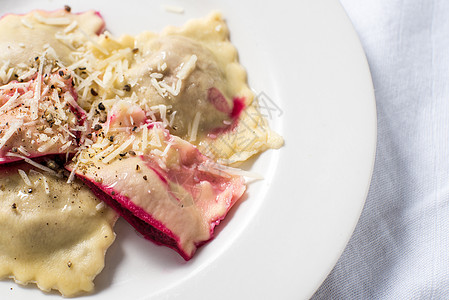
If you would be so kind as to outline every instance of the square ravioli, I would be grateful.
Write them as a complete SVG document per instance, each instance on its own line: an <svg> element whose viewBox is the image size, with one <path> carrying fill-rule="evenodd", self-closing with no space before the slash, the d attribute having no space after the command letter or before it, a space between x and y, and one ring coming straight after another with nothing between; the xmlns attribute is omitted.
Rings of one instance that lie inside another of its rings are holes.
<svg viewBox="0 0 449 300"><path fill-rule="evenodd" d="M78 154L67 168L81 178L92 188L96 195L110 205L146 238L174 249L187 260L191 258L198 247L212 238L214 229L226 215L235 202L242 196L246 188L242 177L231 173L204 155L193 145L188 142L170 134L160 122L144 123L144 112L137 106L133 106L129 102L121 101L112 109L108 121L108 129L96 132L96 142Z"/></svg>

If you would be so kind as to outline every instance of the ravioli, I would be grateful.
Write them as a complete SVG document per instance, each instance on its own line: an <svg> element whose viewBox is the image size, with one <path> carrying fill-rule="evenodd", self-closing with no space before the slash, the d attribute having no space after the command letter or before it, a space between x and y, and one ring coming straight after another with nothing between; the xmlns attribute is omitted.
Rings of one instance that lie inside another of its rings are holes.
<svg viewBox="0 0 449 300"><path fill-rule="evenodd" d="M84 88L84 93L94 104L113 102L115 97L129 97L148 113L147 117L153 121L162 121L170 133L194 144L214 159L218 159L223 163L232 163L244 161L253 155L270 148L280 148L283 144L283 139L269 128L268 124L253 105L254 95L247 84L245 71L238 61L237 51L230 41L227 25L219 13L213 13L206 18L190 21L182 27L168 27L160 33L144 32L134 37L125 35L115 40L109 33L99 36L99 44L108 54L92 46L90 50L91 74L103 73L101 81L93 81ZM95 97L85 92L88 88L95 90ZM233 141L250 140L250 144ZM95 112L91 110L91 115L95 117Z"/></svg>
<svg viewBox="0 0 449 300"><path fill-rule="evenodd" d="M71 74L67 70L56 68L53 73L43 75L42 70L33 75L34 79L27 82L20 82L14 81L0 87L0 164L20 160L22 156L31 158L54 154L73 153L79 142L81 129L86 117L84 112L76 102L77 95L74 91ZM42 69L45 55L40 57Z"/></svg>
<svg viewBox="0 0 449 300"><path fill-rule="evenodd" d="M194 40L179 35L157 37L149 40L145 33L136 37L135 43L139 50L135 57L135 61L125 75L132 84L131 92L135 92L142 107L149 107L162 104L171 106L170 111L177 111L173 122L170 127L173 133L185 139L191 140L195 139L189 126L190 122L198 115L198 135L209 132L210 130L224 126L224 121L230 122L233 102L231 97L225 97L222 93L226 87L226 81L212 52Z"/></svg>
<svg viewBox="0 0 449 300"><path fill-rule="evenodd" d="M126 103L120 102L119 109L114 109L109 119L109 128L107 134L103 131L98 133L96 143L82 151L67 168L87 182L97 195L115 209L133 226L148 239L176 250L187 260L191 258L198 247L213 237L214 227L219 224L233 204L241 197L246 188L242 177L228 172L215 162L201 154L192 144L168 133L159 122L144 124L138 107L127 107ZM125 121L130 118L137 122L125 127Z"/></svg>
<svg viewBox="0 0 449 300"><path fill-rule="evenodd" d="M205 19L191 20L182 27L167 27L161 34L160 40L182 40L165 51L159 51L160 65L166 62L169 67L169 58L177 55L184 59L179 62L177 67L181 71L188 62L187 58L192 55L196 55L200 63L194 66L185 83L184 96L178 105L171 99L169 92L167 103L171 105L171 110L177 112L173 123L177 128L170 126L170 132L185 139L199 146L200 150L214 159L218 159L224 164L244 161L253 155L270 148L279 148L283 143L282 138L271 130L266 122L254 106L250 107L254 99L254 95L247 85L246 72L238 61L238 55L236 50L229 40L229 30L220 13L213 13ZM145 34L136 37L136 45L142 44ZM153 99L158 98L145 95L144 99ZM196 49L189 44L197 45L200 50ZM240 141L251 141L249 145ZM130 76L131 82L134 77ZM154 43L150 40L149 44Z"/></svg>
<svg viewBox="0 0 449 300"><path fill-rule="evenodd" d="M34 62L35 57L40 56L46 49L50 49L55 59L65 66L70 65L78 59L72 53L80 49L85 43L89 41L97 34L101 33L104 27L104 21L97 12L93 11L77 14L73 14L65 10L58 10L53 12L41 11L36 11L23 15L7 14L0 19L0 61L1 65L0 74L0 80L5 83L12 79L16 79L14 75L20 76L28 72L31 64Z"/></svg>
<svg viewBox="0 0 449 300"><path fill-rule="evenodd" d="M48 291L54 289L58 290L65 296L73 296L83 292L93 291L93 279L103 268L106 249L111 245L115 238L113 227L117 217L114 211L95 198L88 188L78 181L68 185L65 180L46 174L42 170L31 167L27 164L21 164L8 167L4 166L0 168L0 277L10 277L20 284L35 282L41 290Z"/></svg>

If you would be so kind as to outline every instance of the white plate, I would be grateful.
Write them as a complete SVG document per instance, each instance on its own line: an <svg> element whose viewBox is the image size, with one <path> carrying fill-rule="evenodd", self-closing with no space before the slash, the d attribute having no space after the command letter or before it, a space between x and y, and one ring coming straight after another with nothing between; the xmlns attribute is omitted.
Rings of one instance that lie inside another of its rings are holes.
<svg viewBox="0 0 449 300"><path fill-rule="evenodd" d="M264 92L265 103L272 113L269 118L273 128L284 136L287 145L280 150L266 152L258 158L252 168L265 175L265 180L251 185L246 199L233 209L214 240L202 248L190 262L184 262L178 254L168 248L156 246L138 237L129 225L122 221L117 224L117 240L107 253L105 270L96 278L96 292L88 297L99 299L257 299L298 299L310 297L335 264L355 227L366 197L373 167L376 138L376 117L373 90L367 62L354 30L337 0L299 1L282 4L277 1L193 1L172 1L165 3L185 7L184 15L169 13L161 8L162 1L91 1L11 0L0 3L0 13L23 13L35 8L55 9L69 3L75 12L92 8L100 11L106 20L107 28L114 34L137 33L143 30L159 30L168 25L181 25L190 18L206 16L212 9L222 11L231 29L231 39L238 49L241 61L248 71L250 86L258 92ZM44 294L32 285L21 287L8 280L0 282L0 299L60 299L58 293Z"/></svg>

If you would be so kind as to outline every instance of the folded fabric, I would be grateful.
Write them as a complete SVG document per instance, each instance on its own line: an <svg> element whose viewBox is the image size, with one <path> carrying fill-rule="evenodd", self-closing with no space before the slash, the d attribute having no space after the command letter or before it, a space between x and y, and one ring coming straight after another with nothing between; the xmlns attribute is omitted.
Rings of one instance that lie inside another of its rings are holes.
<svg viewBox="0 0 449 300"><path fill-rule="evenodd" d="M376 95L378 115L378 141L376 162L370 190L365 207L357 227L344 253L333 270L311 299L449 299L449 106L449 1L391 0L365 1L341 0L358 33L370 64Z"/></svg>

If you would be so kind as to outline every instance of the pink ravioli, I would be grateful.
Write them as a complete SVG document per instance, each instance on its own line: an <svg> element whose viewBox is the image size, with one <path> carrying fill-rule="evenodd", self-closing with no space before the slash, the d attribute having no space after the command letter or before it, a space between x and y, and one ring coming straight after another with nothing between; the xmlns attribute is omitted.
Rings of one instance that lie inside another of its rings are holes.
<svg viewBox="0 0 449 300"><path fill-rule="evenodd" d="M44 75L36 73L30 81L24 82L14 81L0 87L0 164L20 160L21 156L32 158L53 154L72 153L78 145L80 137L80 128L86 121L85 113L76 102L77 96L74 90L71 75L67 70L60 69L53 73Z"/></svg>
<svg viewBox="0 0 449 300"><path fill-rule="evenodd" d="M195 146L169 133L160 123L143 124L137 129L131 126L125 132L121 126L119 131L114 131L114 120L123 126L124 116L114 113L110 119L110 127L107 134L98 133L96 143L81 153L67 168L85 181L99 198L103 200L124 217L131 225L148 239L176 250L184 259L189 260L195 252L197 248L212 238L215 226L219 224L233 205L243 194L246 188L242 177L234 174L226 173L226 169L200 153ZM105 140L114 140L110 144L104 145ZM139 114L137 109L133 115ZM140 149L135 151L131 147Z"/></svg>

